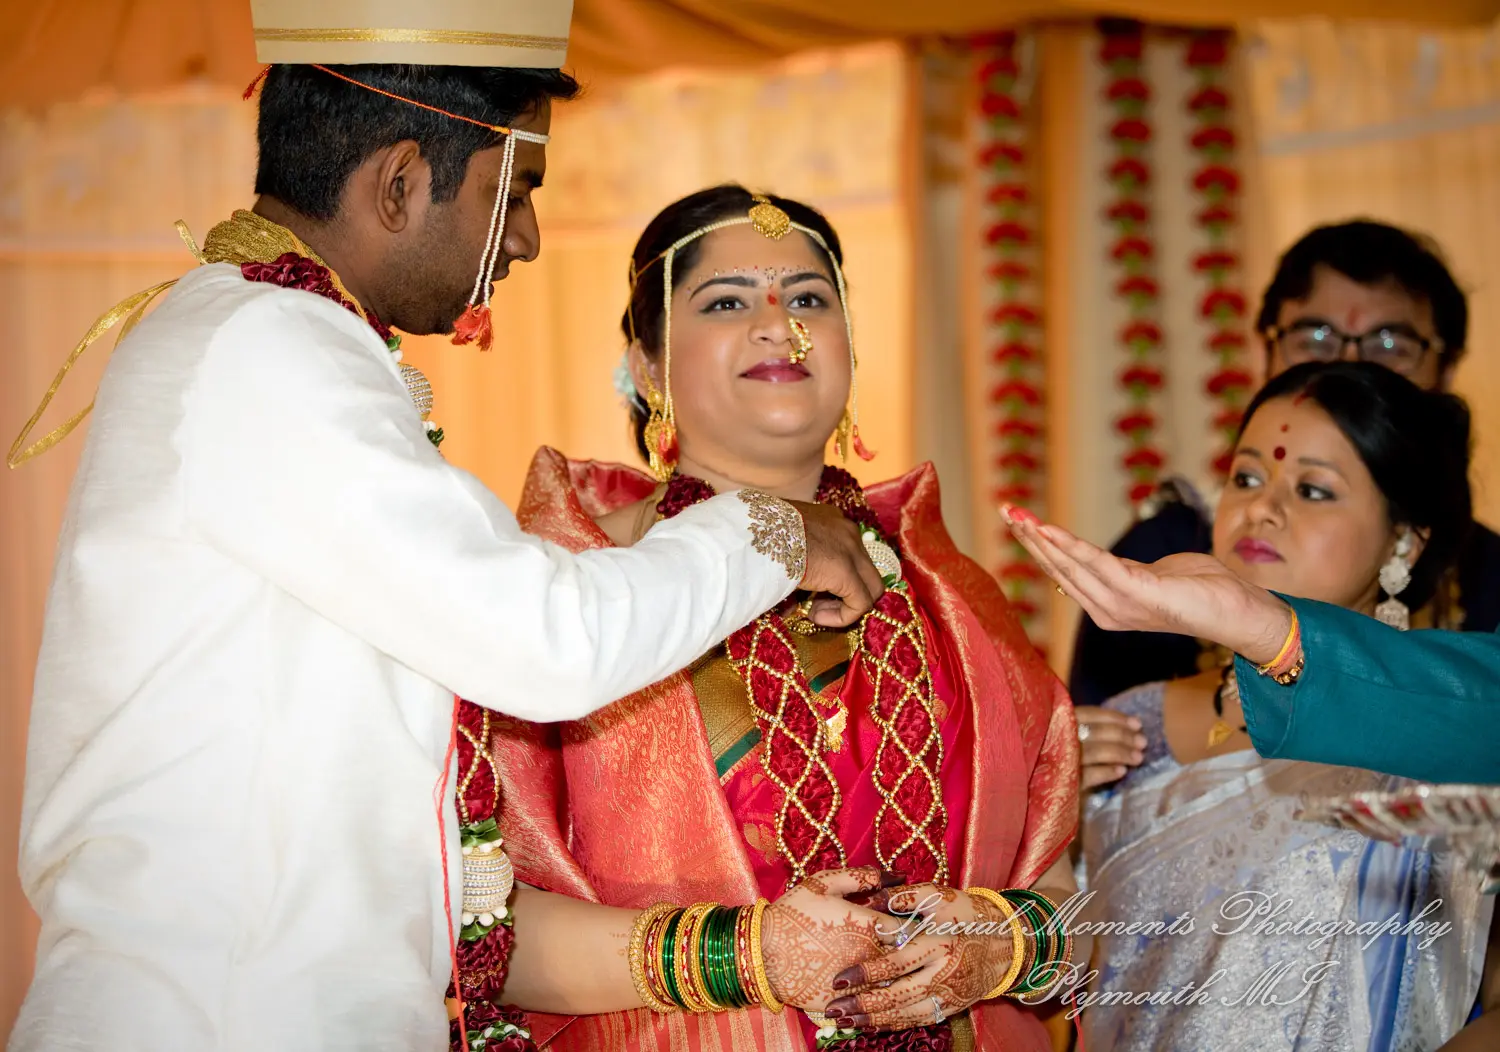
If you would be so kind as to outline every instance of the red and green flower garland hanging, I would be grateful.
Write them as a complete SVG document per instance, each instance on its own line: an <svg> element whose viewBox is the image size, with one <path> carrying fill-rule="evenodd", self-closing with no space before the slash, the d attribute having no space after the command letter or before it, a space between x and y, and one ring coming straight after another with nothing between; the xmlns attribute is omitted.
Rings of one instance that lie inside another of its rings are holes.
<svg viewBox="0 0 1500 1052"><path fill-rule="evenodd" d="M1232 449L1252 379L1241 363L1246 344L1244 322L1247 306L1241 279L1241 258L1235 250L1239 225L1237 201L1241 180L1235 164L1236 135L1231 121L1232 105L1227 85L1231 34L1226 31L1202 31L1189 36L1183 60L1194 75L1194 89L1185 103L1194 123L1189 142L1198 162L1191 184L1197 197L1196 225L1204 234L1204 244L1194 260L1194 270L1206 280L1199 304L1199 313L1211 329L1205 344L1216 365L1204 386L1216 405L1211 422L1219 437L1212 459L1213 470L1222 477L1228 470Z"/></svg>
<svg viewBox="0 0 1500 1052"><path fill-rule="evenodd" d="M987 319L994 381L989 392L995 442L992 465L997 481L993 498L1042 513L1044 368L1040 352L1041 320L1037 297L1035 206L1027 160L1029 99L1017 90L1021 73L1015 32L1005 32L975 39L980 125L978 148L987 281L991 292ZM995 570L1013 607L1033 634L1045 593L1034 563L1004 527L996 527L1002 555Z"/></svg>
<svg viewBox="0 0 1500 1052"><path fill-rule="evenodd" d="M1116 419L1115 426L1128 445L1119 462L1128 476L1127 497L1136 506L1154 493L1165 458L1155 444L1158 425L1154 402L1165 381L1160 362L1164 334L1159 319L1159 287L1154 277L1155 244L1152 239L1151 208L1147 193L1152 174L1146 151L1153 133L1147 114L1152 90L1143 78L1144 29L1139 23L1111 21L1101 24L1100 60L1110 73L1103 93L1111 111L1108 134L1114 155L1106 173L1113 195L1105 212L1116 233L1108 252L1118 274L1113 291L1127 305L1128 319L1117 335L1127 359L1116 376L1128 399L1129 408Z"/></svg>

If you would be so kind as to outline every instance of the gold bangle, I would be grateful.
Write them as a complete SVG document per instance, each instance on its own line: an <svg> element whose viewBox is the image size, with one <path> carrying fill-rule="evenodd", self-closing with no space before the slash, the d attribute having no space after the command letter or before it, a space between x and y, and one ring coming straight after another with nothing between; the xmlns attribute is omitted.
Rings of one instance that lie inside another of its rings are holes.
<svg viewBox="0 0 1500 1052"><path fill-rule="evenodd" d="M981 898L999 908L1004 915L1011 930L1012 942L1012 955L1009 969L1004 977L993 990L983 996L982 1000L989 1000L1003 996L1014 984L1021 972L1027 955L1027 947L1025 935L1014 907L998 893L989 889L980 887L965 888L966 893Z"/></svg>
<svg viewBox="0 0 1500 1052"><path fill-rule="evenodd" d="M656 904L639 914L633 926L629 946L631 973L638 994L645 1005L654 1011L662 1013L677 1011L676 1006L657 997L651 989L645 970L645 942L648 933L655 922L676 909L674 905L664 902Z"/></svg>
<svg viewBox="0 0 1500 1052"><path fill-rule="evenodd" d="M749 930L751 960L756 988L761 1006L769 1012L779 1013L785 1010L785 1006L776 996L768 977L764 961L763 944L763 927L764 915L769 904L766 899L760 897L752 908L753 912Z"/></svg>

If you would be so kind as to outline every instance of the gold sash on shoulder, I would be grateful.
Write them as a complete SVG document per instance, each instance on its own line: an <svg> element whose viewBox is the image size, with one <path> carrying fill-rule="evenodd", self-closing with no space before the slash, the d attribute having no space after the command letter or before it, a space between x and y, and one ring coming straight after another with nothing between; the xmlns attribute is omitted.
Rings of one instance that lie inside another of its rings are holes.
<svg viewBox="0 0 1500 1052"><path fill-rule="evenodd" d="M41 401L8 450L7 465L13 469L58 444L82 422L93 409L94 401L30 446L24 445L69 373L85 351L111 329L120 326L112 348L117 347L139 321L150 304L180 279L172 279L127 297L99 317L67 357ZM179 220L174 227L199 264L222 263L271 262L289 252L300 254L327 268L327 264L290 230L247 210L236 210L229 219L212 227L201 250L184 222ZM329 267L333 284L365 318L365 313Z"/></svg>

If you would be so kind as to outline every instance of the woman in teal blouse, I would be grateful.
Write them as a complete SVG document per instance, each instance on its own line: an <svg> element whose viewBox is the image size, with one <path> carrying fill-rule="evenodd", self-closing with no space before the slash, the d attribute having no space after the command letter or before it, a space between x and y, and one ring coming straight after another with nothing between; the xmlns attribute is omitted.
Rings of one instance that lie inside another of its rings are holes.
<svg viewBox="0 0 1500 1052"><path fill-rule="evenodd" d="M1005 509L1012 531L1055 582L1105 629L1180 633L1215 642L1236 653L1240 699L1251 741L1262 756L1358 766L1427 781L1500 784L1500 635L1426 630L1399 632L1366 615L1327 604L1280 595L1242 580L1210 555L1181 553L1148 565L1122 560L1056 526L1042 524L1022 509ZM1256 670L1274 659L1291 632L1294 610L1298 620L1304 664L1296 683L1284 687Z"/></svg>

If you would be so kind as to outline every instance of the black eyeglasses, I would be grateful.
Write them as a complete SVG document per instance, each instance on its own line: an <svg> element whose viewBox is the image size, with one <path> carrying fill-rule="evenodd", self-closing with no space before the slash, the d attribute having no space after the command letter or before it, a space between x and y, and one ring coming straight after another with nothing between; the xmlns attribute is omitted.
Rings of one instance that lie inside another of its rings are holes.
<svg viewBox="0 0 1500 1052"><path fill-rule="evenodd" d="M1358 359L1381 365L1399 373L1408 373L1420 366L1429 351L1439 346L1439 342L1401 328L1384 327L1357 335L1345 333L1330 324L1318 322L1300 322L1286 328L1272 327L1263 334L1280 352L1288 366L1311 361L1335 361L1343 357L1345 348L1351 344L1355 345Z"/></svg>

